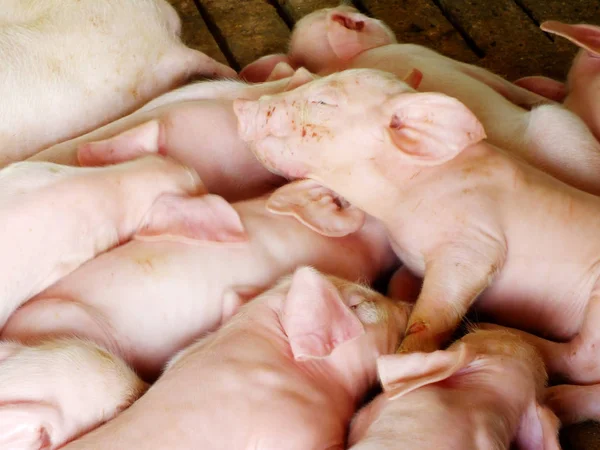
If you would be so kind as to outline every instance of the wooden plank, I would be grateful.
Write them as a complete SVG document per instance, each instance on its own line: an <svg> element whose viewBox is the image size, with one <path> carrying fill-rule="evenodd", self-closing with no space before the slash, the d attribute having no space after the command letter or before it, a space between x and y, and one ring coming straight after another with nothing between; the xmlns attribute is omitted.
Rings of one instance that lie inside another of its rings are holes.
<svg viewBox="0 0 600 450"><path fill-rule="evenodd" d="M450 57L466 62L474 63L478 60L474 52L467 44L460 34L444 16L438 7L430 0L403 0L399 1L383 0L360 0L364 7L375 17L383 21L391 27L400 42L413 43L426 46Z"/></svg>
<svg viewBox="0 0 600 450"><path fill-rule="evenodd" d="M200 6L205 13L205 17L215 25L238 65L237 69L242 67L264 55L272 53L286 53L290 31L283 20L279 16L275 8L264 0L201 0Z"/></svg>
<svg viewBox="0 0 600 450"><path fill-rule="evenodd" d="M208 29L206 24L202 18L193 0L168 0L177 11L182 21L182 39L185 44L192 48L199 50L218 61L227 65L227 60L219 48L217 43Z"/></svg>
<svg viewBox="0 0 600 450"><path fill-rule="evenodd" d="M562 448L565 450L594 450L600 448L600 424L593 422L585 422L580 424L568 426L561 431L560 439Z"/></svg>
<svg viewBox="0 0 600 450"><path fill-rule="evenodd" d="M556 48L552 42L513 0L438 0L441 6L452 21L465 31L485 54L479 64L511 79L538 73L557 78L562 78L567 70L569 60L558 60Z"/></svg>
<svg viewBox="0 0 600 450"><path fill-rule="evenodd" d="M514 0L539 23L548 20L557 20L568 23L588 23L600 25L600 2L595 0Z"/></svg>
<svg viewBox="0 0 600 450"><path fill-rule="evenodd" d="M277 0L277 2L288 17L295 23L304 16L314 11L325 8L334 8L341 4L339 0Z"/></svg>
<svg viewBox="0 0 600 450"><path fill-rule="evenodd" d="M587 23L600 25L600 3L596 0L515 0L518 5L523 9L538 23L548 20L557 20L568 23ZM563 38L551 36L555 43L556 51L556 56L559 65L568 61L570 62L578 51L578 47Z"/></svg>

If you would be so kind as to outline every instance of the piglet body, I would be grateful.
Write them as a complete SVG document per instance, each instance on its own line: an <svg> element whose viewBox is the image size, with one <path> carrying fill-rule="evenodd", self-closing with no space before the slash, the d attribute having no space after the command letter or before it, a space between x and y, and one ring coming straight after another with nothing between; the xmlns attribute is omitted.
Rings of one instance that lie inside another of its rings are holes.
<svg viewBox="0 0 600 450"><path fill-rule="evenodd" d="M285 90L290 80L279 80L255 85L232 81L220 81L202 82L186 86L158 97L130 115L82 136L53 146L34 156L31 160L52 162L69 165L77 165L81 162L90 165L99 161L103 164L129 159L140 153L162 153L182 162L197 170L208 190L231 201L254 197L262 194L284 181L263 168L253 155L244 141L240 139L237 130L237 121L231 104L235 98L253 99Z"/></svg>
<svg viewBox="0 0 600 450"><path fill-rule="evenodd" d="M181 22L172 6L164 0L49 0L30 2L6 0L0 13L0 50L3 62L0 80L2 102L0 106L0 166L29 157L47 146L74 137L126 114L158 95L181 84L194 74L209 76L235 76L235 71L199 52L184 46L180 39Z"/></svg>
<svg viewBox="0 0 600 450"><path fill-rule="evenodd" d="M171 161L155 156L148 156L131 162L100 168L79 168L40 162L23 162L10 165L0 171L0 256L0 326L2 326L13 311L24 302L99 253L128 240L142 227L152 226L148 220L153 207L160 207L163 195L182 198L203 188L194 171Z"/></svg>
<svg viewBox="0 0 600 450"><path fill-rule="evenodd" d="M130 362L136 370L149 378L155 378L170 357L202 334L220 326L246 301L269 287L281 276L304 264L353 280L371 281L395 263L395 257L388 243L384 228L371 218L358 233L338 239L324 237L291 218L272 214L265 207L266 198L260 198L231 205L215 195L205 195L186 206L205 221L195 232L204 235L205 242L152 242L153 236L130 242L96 258L33 299L15 313L3 331L2 338L34 341L49 335L73 335L94 340ZM229 234L246 238L237 242L221 241Z"/></svg>
<svg viewBox="0 0 600 450"><path fill-rule="evenodd" d="M374 401L359 412L353 421L349 441L351 450L419 449L426 448L438 449L493 450L508 449L514 441L518 450L558 450L558 420L547 407L541 405L546 378L543 361L534 348L509 332L493 331L477 331L466 336L447 350L426 354L418 353L379 357L378 368L384 390Z"/></svg>
<svg viewBox="0 0 600 450"><path fill-rule="evenodd" d="M60 339L47 341L31 347L4 341L0 345L0 447L13 450L52 450L111 419L131 404L146 390L147 386L125 363L95 344L75 339Z"/></svg>
<svg viewBox="0 0 600 450"><path fill-rule="evenodd" d="M460 100L476 115L485 128L489 141L565 182L585 191L600 194L600 182L596 174L600 171L600 144L580 118L560 105L552 104L545 98L521 88L482 68L451 59L425 47L411 44L398 44L391 30L380 21L370 18L347 6L341 6L336 8L319 10L305 17L297 23L292 34L288 60L293 67L305 66L313 72L324 75L347 69L370 68L393 73L400 77L407 77L415 69L423 75L413 82L413 87L422 92L440 92ZM259 66L270 63L267 58L254 63ZM530 112L520 106L534 107ZM251 66L244 71L252 71Z"/></svg>
<svg viewBox="0 0 600 450"><path fill-rule="evenodd" d="M366 288L332 277L325 277L309 268L299 268L295 274L249 303L224 327L191 346L172 360L165 373L141 400L117 419L67 446L68 450L142 447L149 450L171 448L239 449L340 450L344 448L348 422L359 400L376 379L375 360L378 355L392 352L407 313L406 305L393 302Z"/></svg>
<svg viewBox="0 0 600 450"><path fill-rule="evenodd" d="M414 275L425 278L402 346L407 350L440 348L472 304L504 325L519 327L562 341L550 352L543 351L551 371L578 383L600 382L597 349L598 300L600 281L600 198L570 187L481 140L486 135L476 117L458 101L438 93L417 93L390 74L364 69L344 72L303 85L294 91L253 102L239 101L236 106L243 135L253 143L254 150L264 165L293 178L306 178L278 189L269 201L281 213L292 212L328 235L330 224L314 210L325 212L337 203L313 200L309 193L322 184L347 201L337 204L337 235L352 231L362 222L353 208L357 208L384 222L397 255ZM302 134L302 126L294 128L290 123L295 120L316 131L317 137ZM273 108L286 112L263 120ZM320 105L317 100L324 99L335 105ZM342 211L349 206L348 216Z"/></svg>

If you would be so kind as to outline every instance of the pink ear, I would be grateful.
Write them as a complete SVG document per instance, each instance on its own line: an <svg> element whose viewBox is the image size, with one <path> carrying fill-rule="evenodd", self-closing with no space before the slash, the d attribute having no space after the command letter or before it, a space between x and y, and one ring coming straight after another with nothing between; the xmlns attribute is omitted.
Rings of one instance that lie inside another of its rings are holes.
<svg viewBox="0 0 600 450"><path fill-rule="evenodd" d="M337 57L343 60L349 60L353 58L357 55L367 50L397 42L393 33L381 21L370 18L358 12L346 11L341 11L338 9L334 9L327 14L327 35L330 46Z"/></svg>
<svg viewBox="0 0 600 450"><path fill-rule="evenodd" d="M266 81L274 81L293 76L295 72L293 68L286 62L280 62L275 66L273 70L267 78Z"/></svg>
<svg viewBox="0 0 600 450"><path fill-rule="evenodd" d="M600 56L600 27L592 25L584 24L571 25L555 21L546 21L541 24L541 29L547 32L559 35L569 40L584 49L596 55Z"/></svg>
<svg viewBox="0 0 600 450"><path fill-rule="evenodd" d="M286 63L290 66L292 65L289 57L284 54L272 54L260 58L244 67L239 74L240 78L252 83L263 82L267 80L269 76L280 63Z"/></svg>
<svg viewBox="0 0 600 450"><path fill-rule="evenodd" d="M558 102L563 102L567 94L566 84L543 76L532 76L519 79L514 82L514 84L551 100Z"/></svg>
<svg viewBox="0 0 600 450"><path fill-rule="evenodd" d="M159 153L161 145L160 138L161 138L160 125L157 120L153 120L137 126L108 139L99 141L82 144L78 149L77 155L80 166L92 166L114 164L130 160L149 153Z"/></svg>
<svg viewBox="0 0 600 450"><path fill-rule="evenodd" d="M392 142L401 152L406 157L416 164L425 165L434 165L443 163L453 158L464 149L487 137L482 125L473 113L464 105L454 98L438 93L404 93L398 95L389 101L391 115L388 130Z"/></svg>
<svg viewBox="0 0 600 450"><path fill-rule="evenodd" d="M296 270L292 278L291 284L284 303L281 315L281 322L284 330L288 337L293 355L296 360L327 357L338 345L364 334L364 326L345 302L335 285L323 275L308 266Z"/></svg>
<svg viewBox="0 0 600 450"><path fill-rule="evenodd" d="M169 240L190 243L201 241L224 243L242 243L248 240L245 229L237 212L229 203L219 196L207 194L199 197L182 197L170 195L165 195L159 198L150 211L144 221L144 225L135 236L135 239L153 241Z"/></svg>
<svg viewBox="0 0 600 450"><path fill-rule="evenodd" d="M475 357L474 353L465 343L460 343L455 347L449 350L442 350L429 353L418 352L405 354L385 355L378 358L377 363L378 372L384 391L390 393L390 399L394 399L426 385L431 384L447 379L468 365Z"/></svg>
<svg viewBox="0 0 600 450"><path fill-rule="evenodd" d="M515 440L520 450L560 450L561 448L558 439L558 434L560 425L560 421L548 407L539 405L535 400L532 400L522 418L517 433Z"/></svg>
<svg viewBox="0 0 600 450"><path fill-rule="evenodd" d="M325 236L334 237L342 237L355 232L362 228L365 220L365 214L357 208L351 205L334 192L312 180L305 179L286 184L271 195L266 204L267 209L274 214L289 215L294 217L309 228Z"/></svg>
<svg viewBox="0 0 600 450"><path fill-rule="evenodd" d="M318 77L303 67L301 67L293 74L288 83L284 89L284 91L290 91L298 87L315 80Z"/></svg>
<svg viewBox="0 0 600 450"><path fill-rule="evenodd" d="M409 74L403 79L404 82L412 88L416 90L418 89L423 78L423 75L421 71L417 69L413 68Z"/></svg>

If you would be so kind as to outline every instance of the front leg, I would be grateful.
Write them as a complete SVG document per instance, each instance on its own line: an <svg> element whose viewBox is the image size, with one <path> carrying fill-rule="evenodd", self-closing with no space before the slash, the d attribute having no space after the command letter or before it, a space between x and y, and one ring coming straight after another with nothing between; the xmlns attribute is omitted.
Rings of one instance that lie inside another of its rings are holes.
<svg viewBox="0 0 600 450"><path fill-rule="evenodd" d="M492 245L493 246L467 247L451 247L435 253L426 263L422 289L408 322L406 334L399 351L403 352L418 351L431 351L439 349L450 337L479 294L489 286L494 277L503 267L505 253L504 246Z"/></svg>

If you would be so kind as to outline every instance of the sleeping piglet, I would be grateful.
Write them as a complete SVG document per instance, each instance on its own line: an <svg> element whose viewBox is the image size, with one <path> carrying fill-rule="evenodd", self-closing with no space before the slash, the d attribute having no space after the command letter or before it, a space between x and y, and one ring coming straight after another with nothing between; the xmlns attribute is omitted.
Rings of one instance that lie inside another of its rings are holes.
<svg viewBox="0 0 600 450"><path fill-rule="evenodd" d="M565 107L580 116L587 124L598 139L600 139L600 100L599 96L600 88L600 27L588 24L568 24L556 21L546 21L541 24L542 30L568 39L580 47L581 49L576 56L569 71L566 84L542 76L526 77L516 81L515 83L556 101L562 101Z"/></svg>
<svg viewBox="0 0 600 450"><path fill-rule="evenodd" d="M369 217L358 232L339 238L325 237L292 218L270 213L265 206L267 198L263 197L232 204L215 195L205 195L191 199L173 199L152 213L165 216L173 211L186 211L186 215L160 229L141 229L133 241L100 255L35 297L14 313L2 332L2 338L30 342L49 336L77 336L95 341L122 357L147 379L155 379L170 357L201 335L221 326L248 300L269 287L279 278L301 265L311 265L318 269L347 279L371 282L395 264L396 258L389 244L384 226ZM184 239L165 241L169 235L179 235L187 226L193 226L194 241ZM312 194L317 198L329 195L327 189L315 189ZM330 220L335 221L336 212L332 208Z"/></svg>
<svg viewBox="0 0 600 450"><path fill-rule="evenodd" d="M14 450L52 450L109 420L128 407L147 389L147 385L122 361L94 343L76 339L58 339L42 342L35 346L28 346L6 341L0 342L0 448Z"/></svg>
<svg viewBox="0 0 600 450"><path fill-rule="evenodd" d="M559 421L546 406L542 406L546 374L542 359L533 347L507 331L475 331L467 335L446 350L429 353L414 353L380 356L377 362L378 372L384 391L356 415L352 422L349 439L350 450L415 450L419 449L508 450L512 441L518 450L560 450L557 434Z"/></svg>
<svg viewBox="0 0 600 450"><path fill-rule="evenodd" d="M41 162L28 162L14 163L0 170L0 292L0 329L15 309L27 300L96 255L130 239L142 227L150 230L166 226L164 222L181 216L182 211L172 209L167 217L160 217L166 203L178 198L183 205L188 195L204 189L197 176L192 170L170 160L157 156L151 155L133 161L111 166L95 168L81 168Z"/></svg>
<svg viewBox="0 0 600 450"><path fill-rule="evenodd" d="M268 168L291 178L306 178L279 188L266 203L274 211L294 214L325 234L334 223L337 236L354 231L362 222L356 208L382 221L387 230L394 250L412 274L425 279L409 322L403 350L437 349L446 341L472 304L501 324L545 334L548 338L569 342L559 346L559 356L548 363L566 377L577 383L600 382L598 327L600 280L600 198L571 187L481 140L486 136L479 120L460 101L438 93L418 93L391 74L367 69L358 69L335 74L306 84L289 92L263 98L255 102L238 100L235 105L242 136L250 142L259 159ZM308 194L321 184L333 193L316 201ZM319 212L336 208L336 222L330 224ZM344 202L335 202L335 194L343 196Z"/></svg>
<svg viewBox="0 0 600 450"><path fill-rule="evenodd" d="M235 77L235 71L200 52L187 47L180 40L181 22L174 8L165 0L49 0L39 1L3 0L0 15L0 50L3 65L0 76L0 167L27 158L45 147L79 135L128 113L156 96L182 84L193 75Z"/></svg>
<svg viewBox="0 0 600 450"><path fill-rule="evenodd" d="M406 79L415 68L422 76L414 77L412 86L422 92L440 92L456 98L466 105L483 124L490 142L520 157L529 163L578 188L600 195L600 145L584 122L576 115L557 104L539 104L550 101L521 88L482 68L451 59L423 46L397 43L394 34L383 22L366 16L348 6L333 8L320 10L306 16L296 24L291 37L289 57L279 56L263 58L241 72L241 76L275 62L286 61L293 67L303 66L320 75L326 75L345 69L370 68L390 72ZM530 112L516 105L535 106Z"/></svg>
<svg viewBox="0 0 600 450"><path fill-rule="evenodd" d="M376 381L376 357L394 352L408 313L408 304L394 302L363 286L320 273L303 266L272 288L244 306L225 326L192 345L174 358L163 375L141 399L111 422L67 446L65 450L132 448L154 449L269 450L341 450L345 448L348 423L366 392Z"/></svg>
<svg viewBox="0 0 600 450"><path fill-rule="evenodd" d="M86 165L105 164L128 160L139 154L156 153L165 154L194 168L200 175L209 192L223 196L230 202L258 196L283 183L284 179L271 174L256 160L245 141L240 138L237 131L237 123L232 104L235 98L255 100L262 96L293 89L297 80L303 77L288 78L294 72L290 68L288 72L274 74L273 78L288 77L270 82L252 85L237 81L205 81L186 86L158 97L130 115L80 137L52 146L29 159L71 165Z"/></svg>

